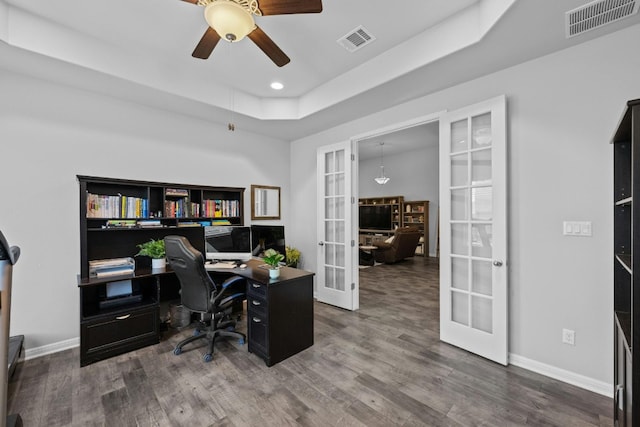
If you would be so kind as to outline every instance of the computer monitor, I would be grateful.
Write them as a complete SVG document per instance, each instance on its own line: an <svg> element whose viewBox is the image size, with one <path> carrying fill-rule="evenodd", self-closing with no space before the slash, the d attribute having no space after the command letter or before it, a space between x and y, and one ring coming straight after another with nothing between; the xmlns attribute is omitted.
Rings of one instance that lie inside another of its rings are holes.
<svg viewBox="0 0 640 427"><path fill-rule="evenodd" d="M251 245L251 228L247 226L205 226L205 244L206 258L212 260L224 260L245 261L250 260L252 256Z"/></svg>
<svg viewBox="0 0 640 427"><path fill-rule="evenodd" d="M273 249L286 256L285 235L284 226L280 225L251 225L252 245L252 252L254 256L261 257L266 249Z"/></svg>

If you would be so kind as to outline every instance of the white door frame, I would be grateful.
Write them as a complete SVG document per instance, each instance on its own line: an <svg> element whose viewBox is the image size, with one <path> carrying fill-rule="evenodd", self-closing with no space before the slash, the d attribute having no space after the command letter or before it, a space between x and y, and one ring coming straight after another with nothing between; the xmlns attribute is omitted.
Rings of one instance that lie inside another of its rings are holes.
<svg viewBox="0 0 640 427"><path fill-rule="evenodd" d="M374 138L380 136L433 122L438 121L442 115L446 113L446 109L438 112L414 118L409 120L394 124L360 134L351 138L351 146L353 155L352 178L352 194L351 213L352 223L351 238L354 242L359 242L359 219L358 210L359 190L358 186L359 166L358 143L366 139ZM354 310L359 308L359 256L357 243L351 252L353 272L352 275L354 282ZM426 245L428 248L428 241Z"/></svg>

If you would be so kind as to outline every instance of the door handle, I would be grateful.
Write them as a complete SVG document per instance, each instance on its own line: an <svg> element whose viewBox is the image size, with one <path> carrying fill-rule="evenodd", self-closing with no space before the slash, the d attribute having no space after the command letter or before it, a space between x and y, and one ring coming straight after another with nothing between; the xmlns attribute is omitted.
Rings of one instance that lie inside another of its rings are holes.
<svg viewBox="0 0 640 427"><path fill-rule="evenodd" d="M321 241L317 244L320 246L324 246L324 242Z"/></svg>
<svg viewBox="0 0 640 427"><path fill-rule="evenodd" d="M504 263L500 260L494 260L493 263L493 265L497 267L501 267L503 264Z"/></svg>

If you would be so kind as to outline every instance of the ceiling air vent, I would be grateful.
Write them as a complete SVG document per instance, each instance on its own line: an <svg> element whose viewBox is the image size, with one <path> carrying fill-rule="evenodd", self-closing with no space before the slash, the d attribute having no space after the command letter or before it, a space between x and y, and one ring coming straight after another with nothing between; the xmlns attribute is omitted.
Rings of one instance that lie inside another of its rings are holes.
<svg viewBox="0 0 640 427"><path fill-rule="evenodd" d="M634 0L597 0L565 13L566 33L566 37L569 38L616 21L637 13L640 3L640 1Z"/></svg>
<svg viewBox="0 0 640 427"><path fill-rule="evenodd" d="M350 52L353 52L357 50L374 41L376 38L363 27L359 26L344 36L337 40L338 43Z"/></svg>

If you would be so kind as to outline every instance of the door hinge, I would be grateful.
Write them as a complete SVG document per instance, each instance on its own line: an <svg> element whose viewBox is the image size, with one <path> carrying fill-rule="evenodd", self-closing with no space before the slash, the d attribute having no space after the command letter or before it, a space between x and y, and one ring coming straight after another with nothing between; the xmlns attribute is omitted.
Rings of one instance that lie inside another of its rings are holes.
<svg viewBox="0 0 640 427"><path fill-rule="evenodd" d="M351 247L355 247L355 241L353 240L351 240Z"/></svg>
<svg viewBox="0 0 640 427"><path fill-rule="evenodd" d="M355 283L351 283L351 290L355 290Z"/></svg>
<svg viewBox="0 0 640 427"><path fill-rule="evenodd" d="M355 154L351 154L351 161L355 161Z"/></svg>
<svg viewBox="0 0 640 427"><path fill-rule="evenodd" d="M351 196L351 204L355 204L355 197L353 196Z"/></svg>

